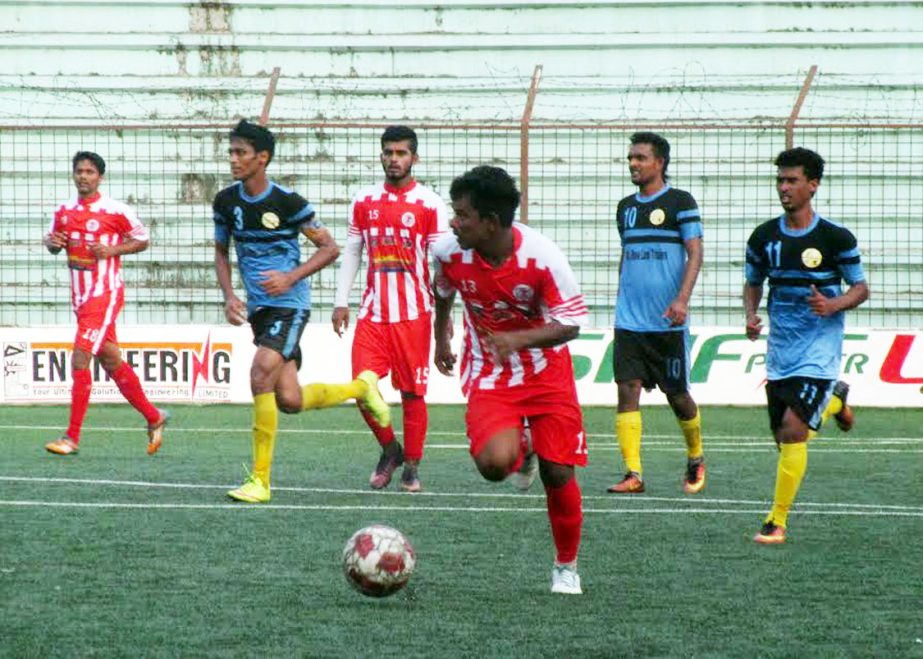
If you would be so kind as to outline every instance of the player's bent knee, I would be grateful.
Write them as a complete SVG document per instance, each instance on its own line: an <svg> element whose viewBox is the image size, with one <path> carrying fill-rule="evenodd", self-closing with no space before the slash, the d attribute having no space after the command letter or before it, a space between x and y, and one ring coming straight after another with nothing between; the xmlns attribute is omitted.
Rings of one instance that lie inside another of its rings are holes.
<svg viewBox="0 0 923 659"><path fill-rule="evenodd" d="M482 462L476 459L475 462L478 469L482 476L487 480L497 482L504 480L508 475L510 473L511 465L502 466L491 462Z"/></svg>
<svg viewBox="0 0 923 659"><path fill-rule="evenodd" d="M287 414L299 414L302 410L302 403L300 397L285 395L275 394L276 404L280 412Z"/></svg>

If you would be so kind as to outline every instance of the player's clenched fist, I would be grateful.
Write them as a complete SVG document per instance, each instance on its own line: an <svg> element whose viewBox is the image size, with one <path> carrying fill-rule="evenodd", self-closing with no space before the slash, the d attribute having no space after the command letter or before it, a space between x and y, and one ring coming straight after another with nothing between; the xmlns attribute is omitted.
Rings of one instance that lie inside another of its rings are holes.
<svg viewBox="0 0 923 659"><path fill-rule="evenodd" d="M237 326L244 325L247 321L247 309L245 304L238 298L232 298L225 301L224 311L226 318L230 324Z"/></svg>
<svg viewBox="0 0 923 659"><path fill-rule="evenodd" d="M746 321L746 335L748 339L752 341L756 340L759 336L763 327L761 317L755 314L748 314Z"/></svg>

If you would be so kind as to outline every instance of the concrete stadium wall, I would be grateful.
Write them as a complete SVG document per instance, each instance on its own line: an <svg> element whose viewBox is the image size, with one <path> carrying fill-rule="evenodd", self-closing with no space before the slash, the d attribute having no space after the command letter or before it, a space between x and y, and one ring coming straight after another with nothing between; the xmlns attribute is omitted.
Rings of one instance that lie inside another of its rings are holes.
<svg viewBox="0 0 923 659"><path fill-rule="evenodd" d="M293 0L226 2L35 0L0 0L3 35L0 39L0 118L137 120L221 118L259 114L269 72L278 65L284 74L272 114L277 120L364 119L518 119L535 64L545 67L535 116L552 120L612 120L787 116L810 64L818 64L820 75L803 111L805 117L861 116L907 119L921 112L917 93L923 38L923 4L875 0L851 2L768 0L660 1L434 2L300 2Z"/></svg>

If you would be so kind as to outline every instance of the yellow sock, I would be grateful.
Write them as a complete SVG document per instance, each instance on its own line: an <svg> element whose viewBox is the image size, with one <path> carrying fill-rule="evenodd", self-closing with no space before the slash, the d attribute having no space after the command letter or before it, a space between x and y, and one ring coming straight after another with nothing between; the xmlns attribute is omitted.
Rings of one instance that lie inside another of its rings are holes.
<svg viewBox="0 0 923 659"><path fill-rule="evenodd" d="M832 395L826 407L822 413L822 418L821 425L825 424L830 417L839 413L843 408L843 402L838 396Z"/></svg>
<svg viewBox="0 0 923 659"><path fill-rule="evenodd" d="M268 487L270 482L270 473L273 456L273 452L278 422L278 413L274 393L255 394L254 401L253 439L254 461L253 473Z"/></svg>
<svg viewBox="0 0 923 659"><path fill-rule="evenodd" d="M358 398L364 395L368 389L368 384L360 380L354 380L347 384L333 384L315 383L304 385L302 389L302 410L325 408L337 405L347 400Z"/></svg>
<svg viewBox="0 0 923 659"><path fill-rule="evenodd" d="M691 459L702 457L703 453L701 431L701 416L698 408L696 414L692 419L686 420L678 419L678 422L683 432L687 447L687 456Z"/></svg>
<svg viewBox="0 0 923 659"><path fill-rule="evenodd" d="M642 429L642 419L640 411L616 413L615 424L616 434L627 470L641 475L642 471L640 454Z"/></svg>
<svg viewBox="0 0 923 659"><path fill-rule="evenodd" d="M773 521L777 526L786 527L789 510L794 500L807 467L807 445L803 442L789 444L784 443L780 445L780 453L778 463L775 496L771 512L766 521Z"/></svg>

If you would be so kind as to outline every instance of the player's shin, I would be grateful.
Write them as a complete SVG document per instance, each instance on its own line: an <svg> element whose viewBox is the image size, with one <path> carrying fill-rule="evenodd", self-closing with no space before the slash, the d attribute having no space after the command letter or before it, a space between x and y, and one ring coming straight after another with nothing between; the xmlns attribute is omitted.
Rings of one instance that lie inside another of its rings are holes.
<svg viewBox="0 0 923 659"><path fill-rule="evenodd" d="M132 406L141 413L149 424L156 424L160 419L160 413L157 408L152 405L144 392L138 376L127 362L122 362L119 367L115 369L110 374L117 385L121 393Z"/></svg>
<svg viewBox="0 0 923 659"><path fill-rule="evenodd" d="M92 387L92 376L89 369L73 370L73 380L71 396L70 421L65 435L72 440L74 444L78 444L80 440L80 435L83 421L88 408Z"/></svg>
<svg viewBox="0 0 923 659"><path fill-rule="evenodd" d="M424 398L416 396L402 398L402 402L404 425L404 454L406 460L419 462L423 455L424 445L428 424L428 411Z"/></svg>
<svg viewBox="0 0 923 659"><path fill-rule="evenodd" d="M768 521L773 521L777 526L786 527L790 508L795 498L806 470L807 462L807 445L804 441L796 443L784 443L780 445L780 452L778 460L777 475L774 500L772 510Z"/></svg>
<svg viewBox="0 0 923 659"><path fill-rule="evenodd" d="M270 483L270 473L277 430L278 420L278 413L274 393L270 392L254 395L253 440L253 447L254 459L253 474L261 480L263 485L268 487Z"/></svg>
<svg viewBox="0 0 923 659"><path fill-rule="evenodd" d="M582 496L576 478L572 477L563 486L553 487L546 485L547 509L556 551L556 563L560 565L568 565L576 562L580 542L583 518L582 511Z"/></svg>
<svg viewBox="0 0 923 659"><path fill-rule="evenodd" d="M701 416L699 410L697 410L695 416L689 420L677 419L682 430L687 447L687 457L691 459L702 457L703 454L701 428Z"/></svg>
<svg viewBox="0 0 923 659"><path fill-rule="evenodd" d="M640 452L641 448L642 418L640 411L616 413L615 426L616 434L627 471L637 473L640 477L642 470Z"/></svg>
<svg viewBox="0 0 923 659"><path fill-rule="evenodd" d="M375 420L370 413L365 410L360 406L358 406L363 418L375 437L381 447L385 447L395 440L394 430L392 425L385 427L380 426Z"/></svg>
<svg viewBox="0 0 923 659"><path fill-rule="evenodd" d="M302 410L326 408L338 405L348 400L359 398L365 393L368 385L358 380L355 380L347 384L335 384L313 383L302 386Z"/></svg>

